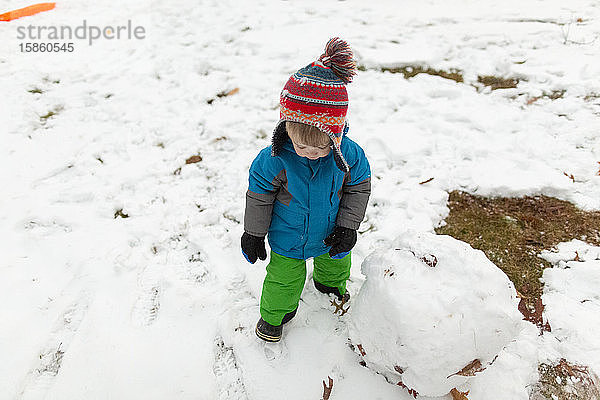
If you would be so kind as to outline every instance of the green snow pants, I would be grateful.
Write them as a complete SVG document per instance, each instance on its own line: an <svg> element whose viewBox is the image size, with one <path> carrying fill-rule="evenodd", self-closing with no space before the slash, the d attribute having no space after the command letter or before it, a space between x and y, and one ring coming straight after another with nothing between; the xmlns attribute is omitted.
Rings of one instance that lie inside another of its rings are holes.
<svg viewBox="0 0 600 400"><path fill-rule="evenodd" d="M267 273L263 285L260 306L260 312L262 319L272 325L280 325L284 315L297 309L306 278L306 265L305 260L285 257L270 251L270 261L267 267ZM341 259L332 259L326 253L314 258L314 266L313 279L326 286L338 288L341 294L346 293L346 282L350 276L351 254Z"/></svg>

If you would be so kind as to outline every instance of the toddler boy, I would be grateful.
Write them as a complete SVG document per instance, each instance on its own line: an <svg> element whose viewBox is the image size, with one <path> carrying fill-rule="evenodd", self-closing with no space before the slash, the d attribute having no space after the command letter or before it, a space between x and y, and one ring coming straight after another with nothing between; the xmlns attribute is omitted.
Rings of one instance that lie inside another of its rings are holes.
<svg viewBox="0 0 600 400"><path fill-rule="evenodd" d="M350 298L345 286L350 274L351 250L357 241L357 230L364 216L371 188L369 164L361 147L346 136L349 128L345 120L348 104L348 98L345 85L351 81L356 69L351 50L345 41L333 37L326 45L325 52L318 60L299 70L289 78L280 95L280 119L274 131L272 145L262 150L254 160L250 169L244 221L244 233L241 239L242 252L250 263L266 259L264 239L267 235L271 251L260 302L260 317L255 330L258 337L266 341L275 342L281 339L283 325L295 316L306 277L305 260L312 257L314 261L313 281L316 288L321 292L335 295L344 302Z"/></svg>

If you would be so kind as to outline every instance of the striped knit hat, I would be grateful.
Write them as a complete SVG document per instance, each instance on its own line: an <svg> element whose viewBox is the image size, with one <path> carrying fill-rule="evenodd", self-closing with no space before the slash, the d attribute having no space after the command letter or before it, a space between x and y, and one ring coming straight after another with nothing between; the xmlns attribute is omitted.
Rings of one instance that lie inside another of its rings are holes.
<svg viewBox="0 0 600 400"><path fill-rule="evenodd" d="M348 107L348 97L345 85L351 81L356 72L356 63L353 59L353 55L348 43L336 37L329 40L325 48L325 52L315 61L295 73L289 78L280 95L280 119L275 129L272 141L272 154L277 155L287 140L287 133L285 129L285 121L298 122L314 126L329 136L333 142L334 156L337 165L343 172L349 172L349 167L341 152L340 147L343 135L348 129L345 119Z"/></svg>

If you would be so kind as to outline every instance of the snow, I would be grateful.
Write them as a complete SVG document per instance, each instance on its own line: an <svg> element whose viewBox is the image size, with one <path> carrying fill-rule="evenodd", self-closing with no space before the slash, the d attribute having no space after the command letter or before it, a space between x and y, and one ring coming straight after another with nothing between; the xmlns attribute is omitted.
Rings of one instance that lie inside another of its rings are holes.
<svg viewBox="0 0 600 400"><path fill-rule="evenodd" d="M591 246L577 239L559 244L554 251L546 251L540 256L553 264L554 268L546 269L542 278L545 284L542 299L545 306L545 315L551 326L562 353L567 355L567 359L577 360L584 365L588 365L595 371L600 371L600 346L598 342L600 335L600 294L598 289L600 284L600 247Z"/></svg>
<svg viewBox="0 0 600 400"><path fill-rule="evenodd" d="M350 337L355 346L362 345L368 367L387 376L393 383L400 382L424 396L442 396L468 381L468 377L456 374L473 361L478 360L482 369L493 363L500 352L515 339L523 328L522 315L517 311L518 299L513 284L483 253L449 236L409 231L398 238L391 249L377 251L368 256L362 264L362 271L366 279L352 306L350 321Z"/></svg>
<svg viewBox="0 0 600 400"><path fill-rule="evenodd" d="M308 279L298 316L286 329L281 347L266 348L253 337L265 264L247 265L239 250L248 167L258 150L267 145L278 115L278 94L291 73L318 57L328 38L341 35L354 48L363 70L349 87L351 137L365 148L373 169L373 192L353 257L350 291L355 296L364 281L359 265L371 251L392 248L394 238L407 230L430 233L447 216L447 191L456 189L492 196L547 194L568 200L587 210L600 210L599 63L600 9L594 0L559 1L449 2L356 2L208 1L193 5L186 1L150 2L131 0L124 3L63 0L54 10L0 25L0 121L0 255L0 355L0 399L163 398L251 399L260 398L318 399L322 393L322 380L335 379L331 399L409 399L410 394L359 364L360 358L348 347L348 315L334 316L327 298L317 294ZM584 308L590 325L599 315L594 301L580 303L591 268L556 269L574 285L568 288L548 279L547 318L558 330L539 337L535 327L524 329L491 366L470 382L470 398L526 398L528 385L535 381L537 361L565 357L599 370L598 344L593 326L581 323ZM146 40L99 40L89 47L86 40L74 40L74 53L20 53L15 27L30 25L80 25L84 19L98 26L132 23L146 27ZM422 74L407 80L380 68L418 63L436 69L460 69L465 83ZM492 91L477 84L478 74L521 78L517 88ZM23 0L5 0L1 7L7 11L31 4ZM566 90L562 99L535 98L556 90ZM199 153L203 161L187 165L184 161ZM240 92L223 98L216 95L237 88ZM129 218L114 218L119 209Z"/></svg>

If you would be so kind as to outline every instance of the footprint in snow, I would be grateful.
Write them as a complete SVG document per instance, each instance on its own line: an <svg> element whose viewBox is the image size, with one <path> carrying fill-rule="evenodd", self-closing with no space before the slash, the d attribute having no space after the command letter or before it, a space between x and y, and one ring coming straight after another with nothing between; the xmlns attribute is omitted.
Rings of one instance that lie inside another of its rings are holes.
<svg viewBox="0 0 600 400"><path fill-rule="evenodd" d="M247 400L248 398L245 386L244 385L242 371L239 369L234 349L225 345L221 337L216 337L214 349L215 357L213 368L213 372L215 376L218 390L219 400Z"/></svg>
<svg viewBox="0 0 600 400"><path fill-rule="evenodd" d="M34 368L30 370L26 377L21 390L21 399L37 399L44 398L47 392L52 385L61 368L65 352L67 351L70 344L86 314L88 307L88 302L85 296L81 295L78 300L67 307L58 319L55 328L44 349L39 352L39 357Z"/></svg>
<svg viewBox="0 0 600 400"><path fill-rule="evenodd" d="M132 319L135 324L139 326L147 326L152 324L155 320L157 318L160 307L160 298L161 290L157 283L156 285L143 289L134 306L132 313Z"/></svg>

